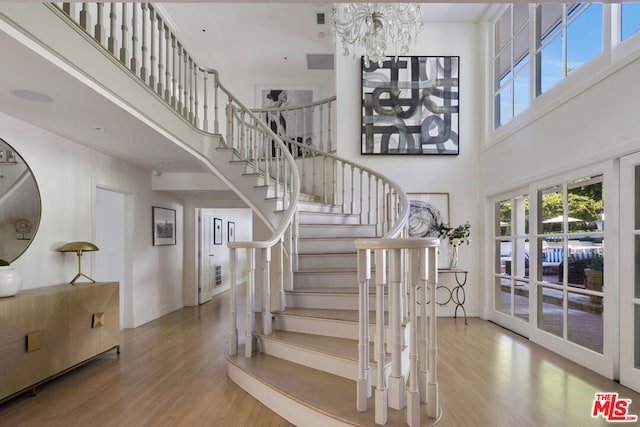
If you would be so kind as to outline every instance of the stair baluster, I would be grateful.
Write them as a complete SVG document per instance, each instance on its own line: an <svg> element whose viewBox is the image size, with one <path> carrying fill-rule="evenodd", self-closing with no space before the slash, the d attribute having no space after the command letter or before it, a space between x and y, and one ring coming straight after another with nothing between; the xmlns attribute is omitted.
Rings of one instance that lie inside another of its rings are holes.
<svg viewBox="0 0 640 427"><path fill-rule="evenodd" d="M436 304L427 301L435 302L437 283L437 250L440 240L432 238L402 238L398 239L360 239L355 242L358 252L359 310L359 366L356 405L358 411L366 411L366 399L369 388L367 381L369 366L367 350L368 344L368 316L362 312L367 306L369 281L372 269L375 269L376 295L376 335L374 344L377 367L377 386L375 396L375 423L384 425L387 421L387 406L397 409L407 408L407 422L411 427L420 425L420 402L427 402L427 417L440 418L437 375L437 335ZM409 306L411 326L409 344L410 365L408 374L409 386L405 389L405 378L402 373L401 362L402 345L400 337L400 325L403 314L401 298L405 279L409 281ZM392 364L388 387L384 373L385 349L384 302L384 288L389 275L389 293L391 300L388 317L392 335L387 347L391 355ZM418 328L417 310L421 308L422 327ZM405 275L403 258L408 259L409 272ZM419 363L426 365L428 360L428 372L422 372ZM374 256L374 265L369 264L372 252ZM418 285L422 288L418 299L417 292ZM387 255L390 261L387 270Z"/></svg>
<svg viewBox="0 0 640 427"><path fill-rule="evenodd" d="M256 253L260 255L262 278L261 284L263 332L269 335L271 322L270 303L271 247L279 245L279 262L278 305L284 309L284 289L293 290L294 271L298 269L298 218L296 214L301 178L298 170L312 167L309 184L304 173L305 187L319 200L337 205L339 211L357 216L360 224L374 226L376 235L382 239L357 240L359 301L358 347L359 351L357 410L366 410L367 400L371 395L372 374L369 364L369 284L374 267L377 293L375 356L378 361L375 421L387 421L387 392L393 406L403 406L403 373L398 368L401 343L397 326L407 314L411 319L410 368L406 398L408 425L420 425L419 401L427 401L427 415L439 418L437 368L436 305L430 304L428 316L425 309L418 321L415 299L419 299L423 308L427 307L427 290L434 302L437 279L436 239L397 239L408 218L408 199L399 186L376 172L335 155L333 122L335 97L290 109L296 122L304 123L304 135L286 135L277 118L288 109L264 111L268 122L275 122L277 134L252 112L244 107L220 82L216 71L199 66L171 31L161 13L148 3L133 4L133 21L139 6L142 12L142 27L139 35L136 23L132 23L131 41L126 40L126 8L122 6L122 32L110 31L112 38L123 36L123 40L113 40L111 55L128 68L158 95L158 99L170 106L191 125L205 131L213 120L215 133L226 135L226 140L220 139L219 149L228 151L233 160L246 162L276 199L277 209L284 211L280 217L259 210L251 199L245 198L274 232L267 241L229 242L231 269L231 325L229 333L229 355L236 355L238 350L237 296L238 286L238 249L245 249L247 261L247 298L245 340L245 357L251 357L255 347ZM389 343L392 365L391 390L387 390L384 368L385 353L384 290L388 281L390 285L391 337ZM84 2L76 18L73 6L65 2L59 6L59 14L78 22L87 33L91 32L89 6ZM227 96L226 119L219 123L218 90ZM219 155L216 147L193 147L205 158ZM121 46L126 57L126 48L131 47L129 65L114 47ZM208 109L207 98L209 90L213 91L214 109ZM387 278L386 257L390 258L391 276ZM410 270L405 275L403 257L409 260ZM375 267L370 264L372 251L376 260ZM409 303L404 298L407 292L410 297ZM211 76L213 85L206 84ZM420 320L422 328L415 327Z"/></svg>

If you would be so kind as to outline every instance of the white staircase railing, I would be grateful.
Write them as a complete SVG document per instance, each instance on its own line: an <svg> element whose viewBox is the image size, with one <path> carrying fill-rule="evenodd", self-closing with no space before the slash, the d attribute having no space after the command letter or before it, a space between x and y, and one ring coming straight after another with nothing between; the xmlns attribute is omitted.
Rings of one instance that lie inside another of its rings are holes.
<svg viewBox="0 0 640 427"><path fill-rule="evenodd" d="M377 378L375 418L378 424L386 424L388 406L398 409L407 406L407 422L411 427L420 425L420 402L427 402L427 416L439 418L437 368L436 304L431 304L426 313L427 301L434 302L437 279L437 239L401 239L409 214L409 201L401 188L390 179L368 168L336 156L332 125L332 108L336 97L289 109L264 109L253 112L242 105L221 83L216 71L198 65L171 30L159 12L149 3L85 3L59 3L51 8L73 21L113 56L181 117L198 130L209 132L227 137L218 150L229 151L234 160L243 162L259 180L259 184L271 189L281 216L262 214L263 218L273 232L268 240L229 243L231 268L231 325L229 333L229 355L236 355L238 350L237 275L238 249L247 252L247 295L245 356L250 357L254 348L256 280L256 261L261 259L263 333L271 334L270 284L272 247L280 251L278 270L279 307L284 309L284 284L286 271L290 287L297 264L297 243L296 214L300 191L313 195L323 202L340 206L342 213L358 216L360 224L375 225L377 239L356 240L358 255L359 308L359 378L357 384L357 411L366 410L367 400L371 395L371 369L369 363L369 293L372 271L375 271L376 303L376 338ZM409 379L406 387L401 364L401 323L407 316L411 322ZM297 123L309 123L312 129L302 126L303 136L285 132L278 115L287 113ZM385 341L384 289L389 281L391 339ZM391 354L391 372L388 382L384 372L385 343ZM225 120L219 120L220 95L224 97ZM418 328L418 310L421 306L422 311ZM285 271L284 259L289 261Z"/></svg>
<svg viewBox="0 0 640 427"><path fill-rule="evenodd" d="M207 133L213 123L213 134L226 134L226 141L218 148L231 151L234 160L244 162L260 179L260 184L273 189L278 208L285 213L279 216L263 214L266 224L274 233L266 241L229 242L231 266L231 322L229 354L236 354L238 346L237 319L237 250L247 250L247 298L245 355L250 358L253 348L256 251L260 250L262 263L262 297L263 333L271 334L270 293L270 264L272 248L278 244L280 252L279 283L281 306L284 299L284 267L281 260L289 257L284 247L285 234L292 235L291 228L299 199L300 181L295 160L278 135L241 103L221 84L217 71L199 66L186 50L161 15L151 3L54 3L52 8L74 22L96 42L110 53L130 72L136 76L164 102L192 126ZM225 104L226 120L219 120L219 97L226 97ZM213 150L202 154L209 157L217 154ZM290 261L288 271L292 276L292 265Z"/></svg>
<svg viewBox="0 0 640 427"><path fill-rule="evenodd" d="M377 237L396 238L408 219L409 204L405 193L395 182L376 171L335 155L332 143L332 112L336 97L330 97L310 104L284 108L273 108L253 109L282 139L296 159L301 179L301 192L318 197L322 202L340 206L343 214L359 215L360 224L376 225ZM299 133L304 133L308 138L301 137Z"/></svg>
<svg viewBox="0 0 640 427"><path fill-rule="evenodd" d="M280 136L286 140L291 140L305 145L314 147L324 152L332 153L336 152L334 129L332 125L334 120L336 96L303 105L275 108L260 108L252 110Z"/></svg>
<svg viewBox="0 0 640 427"><path fill-rule="evenodd" d="M420 426L420 402L427 403L427 416L436 419L440 417L437 371L437 330L436 326L437 250L440 240L433 238L418 239L364 239L355 241L358 253L359 309L359 360L356 407L358 411L366 411L368 399L371 395L371 371L369 360L369 292L373 272L376 291L376 325L374 349L377 364L375 401L375 423L386 424L388 407L399 410L406 406L406 420L410 427ZM410 330L408 388L402 370L402 346L401 327L403 319L402 298L408 293ZM385 340L385 288L388 282L390 300L388 313L391 336L389 340ZM387 343L387 352L391 353L391 372L387 381L385 374L385 343ZM420 324L418 324L418 311L421 307Z"/></svg>

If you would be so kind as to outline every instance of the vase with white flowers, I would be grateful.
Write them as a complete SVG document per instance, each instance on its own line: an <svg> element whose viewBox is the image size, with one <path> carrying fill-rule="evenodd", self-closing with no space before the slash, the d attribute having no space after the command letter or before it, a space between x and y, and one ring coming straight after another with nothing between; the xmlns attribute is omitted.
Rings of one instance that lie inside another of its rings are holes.
<svg viewBox="0 0 640 427"><path fill-rule="evenodd" d="M455 227L451 227L447 224L440 224L440 239L447 239L450 246L449 268L453 269L457 268L458 260L458 247L463 244L469 245L471 241L470 234L470 223L467 221L466 223Z"/></svg>

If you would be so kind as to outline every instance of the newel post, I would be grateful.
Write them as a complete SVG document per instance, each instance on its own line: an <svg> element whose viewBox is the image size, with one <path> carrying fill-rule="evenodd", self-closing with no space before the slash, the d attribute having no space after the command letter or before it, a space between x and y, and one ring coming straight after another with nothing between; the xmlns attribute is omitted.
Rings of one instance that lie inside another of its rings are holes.
<svg viewBox="0 0 640 427"><path fill-rule="evenodd" d="M262 301L262 321L263 333L269 336L272 332L272 322L270 305L271 303L270 280L270 272L271 248L267 247L262 249L262 265L263 263L262 272L263 278Z"/></svg>
<svg viewBox="0 0 640 427"><path fill-rule="evenodd" d="M253 343L255 323L255 263L256 259L255 255L256 251L255 248L247 248L247 282L246 313L245 348L245 357L249 358L252 357L253 349Z"/></svg>
<svg viewBox="0 0 640 427"><path fill-rule="evenodd" d="M389 406L394 409L399 410L405 408L405 378L402 372L402 318L403 314L402 309L402 250L398 248L389 249L389 258L390 284L389 291L390 299L389 320L391 332L390 346L391 360L391 370L388 387L389 389Z"/></svg>
<svg viewBox="0 0 640 427"><path fill-rule="evenodd" d="M437 356L438 352L437 341L436 293L438 276L437 256L437 252L435 248L429 248L428 254L429 260L429 289L431 303L429 317L429 335L428 339L429 347L429 371L430 375L428 389L427 415L434 418L438 417L439 406L437 372Z"/></svg>
<svg viewBox="0 0 640 427"><path fill-rule="evenodd" d="M235 356L237 353L238 342L237 319L237 255L236 257L237 250L234 248L230 248L230 316L229 348L228 351L230 356Z"/></svg>
<svg viewBox="0 0 640 427"><path fill-rule="evenodd" d="M371 276L371 251L368 249L358 249L358 261L359 305L359 336L358 340L359 366L357 384L357 399L356 406L357 411L362 412L366 412L368 398L371 397L371 370L369 364L369 284Z"/></svg>
<svg viewBox="0 0 640 427"><path fill-rule="evenodd" d="M409 376L406 405L407 405L406 419L409 427L420 427L420 393L418 385L418 338L417 294L417 290L419 279L419 267L421 264L421 256L423 261L426 249L411 249L408 256L409 306L409 317L411 326L410 331L409 358ZM424 260L421 265L424 267Z"/></svg>
<svg viewBox="0 0 640 427"><path fill-rule="evenodd" d="M376 249L375 256L376 298L376 334L375 347L377 367L377 380L375 396L375 423L383 425L387 423L387 415L388 393L384 369L385 361L385 346L384 301L384 290L386 282L387 267L386 264L386 249Z"/></svg>

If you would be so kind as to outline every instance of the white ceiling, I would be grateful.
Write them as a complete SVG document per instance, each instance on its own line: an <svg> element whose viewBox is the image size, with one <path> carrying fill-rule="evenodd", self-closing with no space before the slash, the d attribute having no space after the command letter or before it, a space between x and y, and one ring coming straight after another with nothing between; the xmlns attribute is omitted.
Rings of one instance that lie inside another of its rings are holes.
<svg viewBox="0 0 640 427"><path fill-rule="evenodd" d="M306 54L330 53L334 51L329 20L332 4L328 3L230 3L176 3L166 2L159 5L179 38L194 58L203 65L216 69L227 68L227 64L232 64L236 70L259 67L268 68L273 75L293 75L307 72ZM479 22L489 5L485 3L464 4L442 3L423 4L424 23L433 22ZM325 13L327 23L319 26L316 22L316 13Z"/></svg>
<svg viewBox="0 0 640 427"><path fill-rule="evenodd" d="M149 171L174 172L194 172L205 171L203 165L178 147L89 88L0 31L0 50L6 60L0 68L0 111ZM332 43L328 25L318 26L315 22L316 12L330 12L330 3L234 3L163 3L161 7L174 27L177 35L197 62L204 66L216 68L219 63L231 64L239 70L243 67L266 67L281 69L288 74L306 72L305 53L332 53ZM446 4L424 4L426 21L479 21L487 10L488 4ZM48 95L53 99L53 103L35 103L18 98L10 92L17 89L28 89Z"/></svg>

